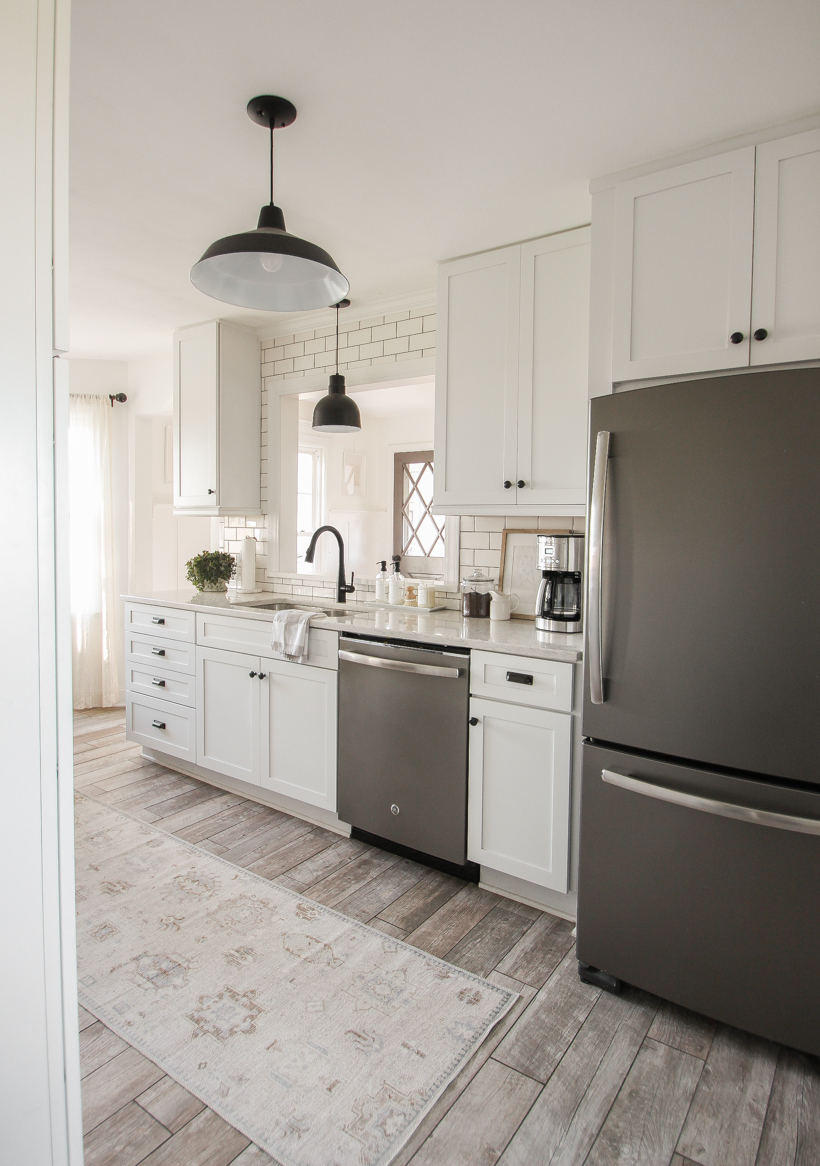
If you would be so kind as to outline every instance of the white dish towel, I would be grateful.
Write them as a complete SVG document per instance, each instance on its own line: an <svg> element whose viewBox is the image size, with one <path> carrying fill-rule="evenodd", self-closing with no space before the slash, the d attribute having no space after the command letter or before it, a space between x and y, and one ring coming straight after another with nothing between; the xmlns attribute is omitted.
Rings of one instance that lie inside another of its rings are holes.
<svg viewBox="0 0 820 1166"><path fill-rule="evenodd" d="M309 623L314 613L309 611L285 610L274 613L271 629L271 647L286 659L295 662L302 662L308 658Z"/></svg>

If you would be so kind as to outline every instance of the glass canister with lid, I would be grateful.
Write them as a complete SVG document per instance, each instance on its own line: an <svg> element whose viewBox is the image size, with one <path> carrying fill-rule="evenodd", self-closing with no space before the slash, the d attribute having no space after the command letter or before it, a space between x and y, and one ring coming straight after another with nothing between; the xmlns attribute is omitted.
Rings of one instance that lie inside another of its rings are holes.
<svg viewBox="0 0 820 1166"><path fill-rule="evenodd" d="M484 574L480 568L476 568L470 575L462 578L461 583L462 600L461 607L463 616L469 618L489 618L491 598L490 591L493 586L493 580Z"/></svg>

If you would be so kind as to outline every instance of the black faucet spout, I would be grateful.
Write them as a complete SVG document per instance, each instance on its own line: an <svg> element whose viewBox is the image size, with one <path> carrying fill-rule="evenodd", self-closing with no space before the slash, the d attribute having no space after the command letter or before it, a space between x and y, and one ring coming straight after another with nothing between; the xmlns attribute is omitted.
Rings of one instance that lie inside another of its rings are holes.
<svg viewBox="0 0 820 1166"><path fill-rule="evenodd" d="M347 584L345 578L344 547L343 539L339 531L331 525L323 525L315 530L305 553L305 561L309 563L313 562L317 540L322 533L327 532L333 534L337 541L339 552L339 559L336 600L340 603L346 603L347 594L354 592L353 579L355 573L351 573L351 583Z"/></svg>

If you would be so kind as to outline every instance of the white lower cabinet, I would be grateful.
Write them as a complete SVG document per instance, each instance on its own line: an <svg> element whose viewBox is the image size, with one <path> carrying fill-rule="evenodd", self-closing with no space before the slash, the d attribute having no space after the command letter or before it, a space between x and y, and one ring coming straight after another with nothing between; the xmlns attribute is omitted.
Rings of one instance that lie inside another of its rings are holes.
<svg viewBox="0 0 820 1166"><path fill-rule="evenodd" d="M331 811L336 809L337 699L337 672L325 668L264 659L262 663L267 672L263 688L262 741L262 784L265 788Z"/></svg>
<svg viewBox="0 0 820 1166"><path fill-rule="evenodd" d="M471 715L470 742L468 834L468 856L471 861L562 893L568 890L572 717L568 714L473 697L470 705Z"/></svg>
<svg viewBox="0 0 820 1166"><path fill-rule="evenodd" d="M198 712L197 763L206 768L257 785L262 783L262 743L261 724L262 686L266 681L258 676L261 669L259 657L201 647L197 651L197 708Z"/></svg>
<svg viewBox="0 0 820 1166"><path fill-rule="evenodd" d="M196 758L196 710L163 700L126 691L126 737L151 749L156 749L180 759L193 762Z"/></svg>

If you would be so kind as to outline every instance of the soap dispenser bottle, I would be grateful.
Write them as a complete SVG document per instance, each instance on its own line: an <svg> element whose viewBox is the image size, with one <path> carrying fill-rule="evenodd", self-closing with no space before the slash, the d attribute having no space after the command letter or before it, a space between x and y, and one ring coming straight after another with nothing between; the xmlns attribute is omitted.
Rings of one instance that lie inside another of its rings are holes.
<svg viewBox="0 0 820 1166"><path fill-rule="evenodd" d="M380 561L380 569L375 578L375 600L381 602L386 602L388 597L388 590L389 576L387 571L386 560Z"/></svg>
<svg viewBox="0 0 820 1166"><path fill-rule="evenodd" d="M404 590L405 580L400 571L400 556L397 555L393 557L393 573L390 577L389 581L388 600L391 605L404 605Z"/></svg>

